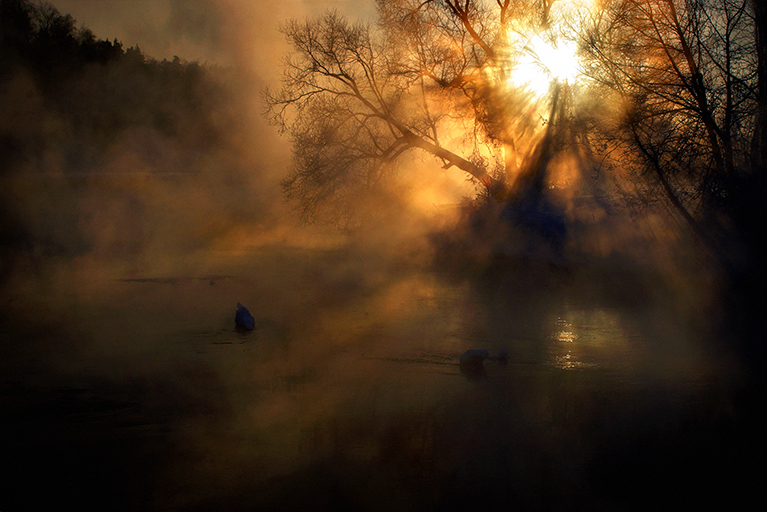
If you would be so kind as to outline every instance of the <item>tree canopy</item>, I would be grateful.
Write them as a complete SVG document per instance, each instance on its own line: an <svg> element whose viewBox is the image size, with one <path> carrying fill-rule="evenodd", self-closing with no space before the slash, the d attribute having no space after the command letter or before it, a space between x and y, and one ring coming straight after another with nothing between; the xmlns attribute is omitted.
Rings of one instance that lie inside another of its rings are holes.
<svg viewBox="0 0 767 512"><path fill-rule="evenodd" d="M177 173L202 174L215 165L231 170L247 165L229 135L243 127L243 118L233 107L233 92L211 68L177 58L157 60L145 55L138 46L125 49L119 41L98 38L88 29L78 25L71 15L63 14L50 5L22 0L0 0L0 179L0 282L18 254L78 254L92 249L94 238L90 232L92 219L100 216L108 224L113 222L121 250L138 248L152 221L143 226L142 209L154 200L143 185L132 184L123 177L134 174L138 181L170 181ZM195 237L206 230L206 220L195 227ZM173 227L178 233L183 229L180 222ZM104 179L121 177L107 184ZM95 182L100 185L90 188L85 185ZM83 198L93 192L90 202Z"/></svg>
<svg viewBox="0 0 767 512"><path fill-rule="evenodd" d="M747 0L700 0L684 2L666 0L658 2L612 2L587 21L583 47L589 58L589 71L597 90L611 103L619 106L618 115L598 116L594 132L617 157L621 169L632 178L635 198L639 203L668 205L711 245L718 245L743 197L744 188L761 171L755 159L762 145L758 70L763 53L759 46L755 12Z"/></svg>
<svg viewBox="0 0 767 512"><path fill-rule="evenodd" d="M525 2L499 2L497 18L484 2L423 2L403 0L378 3L380 21L375 25L351 23L333 11L317 19L290 22L282 28L296 51L286 60L282 90L265 94L271 119L291 135L296 163L284 186L289 197L296 198L305 217L319 216L325 209L344 211L349 198L384 181L401 155L412 150L425 151L444 167L457 167L499 199L507 196L526 154L533 153L541 121L533 92L514 86L510 80L511 69L525 48L513 48L507 34L523 21L529 28L545 24Z"/></svg>
<svg viewBox="0 0 767 512"><path fill-rule="evenodd" d="M175 57L171 60L158 60L145 56L138 46L125 49L120 41L99 39L86 27L79 27L71 15L61 13L48 3L37 4L24 0L0 0L0 84L7 90L14 90L13 80L30 79L31 85L21 86L30 97L39 96L48 115L67 125L67 130L59 130L55 137L67 137L62 142L44 134L44 124L32 111L34 102L14 103L14 95L9 93L0 98L1 102L11 114L0 122L0 154L6 162L4 171L10 171L16 162L43 154L47 146L67 147L68 161L65 170L86 171L101 165L107 148L131 129L146 128L173 139L190 150L185 153L193 156L219 142L224 132L219 113L225 101L225 90L204 66ZM194 167L191 160L178 161L178 172Z"/></svg>
<svg viewBox="0 0 767 512"><path fill-rule="evenodd" d="M294 50L285 61L282 89L265 93L269 117L292 139L295 161L283 185L287 195L307 219L337 216L348 209L352 198L386 182L405 153L416 151L428 153L439 166L459 168L478 185L478 191L507 204L535 192L547 194L549 168L556 155L567 150L578 156L577 166L612 168L620 198L634 206L664 209L683 219L708 246L720 252L733 232L733 221L748 232L760 215L753 190L763 190L765 142L765 66L764 7L750 0L495 0L395 0L378 2L378 20L375 24L351 23L333 11L316 18L289 22L282 28Z"/></svg>

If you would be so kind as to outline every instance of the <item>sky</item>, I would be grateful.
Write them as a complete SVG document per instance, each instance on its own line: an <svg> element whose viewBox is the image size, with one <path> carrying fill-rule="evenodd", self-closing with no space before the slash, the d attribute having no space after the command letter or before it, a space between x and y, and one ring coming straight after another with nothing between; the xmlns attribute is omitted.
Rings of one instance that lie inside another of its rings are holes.
<svg viewBox="0 0 767 512"><path fill-rule="evenodd" d="M278 76L280 59L287 49L278 27L287 20L317 14L329 9L335 9L351 18L370 18L376 9L373 0L285 0L278 2L267 0L54 0L50 2L62 13L71 14L79 24L91 29L98 38L121 41L125 48L138 45L145 54L158 59L171 59L176 55L185 60L227 65L238 65L266 79L270 75Z"/></svg>

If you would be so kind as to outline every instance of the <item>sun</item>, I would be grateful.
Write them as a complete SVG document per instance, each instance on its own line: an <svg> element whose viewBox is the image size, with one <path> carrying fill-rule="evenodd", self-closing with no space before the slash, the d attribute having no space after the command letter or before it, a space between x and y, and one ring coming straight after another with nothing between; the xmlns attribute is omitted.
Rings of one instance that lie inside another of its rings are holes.
<svg viewBox="0 0 767 512"><path fill-rule="evenodd" d="M510 71L509 80L510 85L528 89L537 95L542 96L548 93L551 85L555 81L572 83L576 81L581 71L580 61L577 54L577 46L574 42L565 40L553 41L546 41L538 35L533 35L521 48L518 59L513 64Z"/></svg>
<svg viewBox="0 0 767 512"><path fill-rule="evenodd" d="M579 55L577 40L578 35L573 27L580 25L593 9L594 0L559 0L552 3L546 26L531 27L515 26L507 34L509 47L509 59L506 77L509 85L514 88L527 90L539 98L545 96L550 92L552 84L558 82L573 85L583 78L583 68Z"/></svg>

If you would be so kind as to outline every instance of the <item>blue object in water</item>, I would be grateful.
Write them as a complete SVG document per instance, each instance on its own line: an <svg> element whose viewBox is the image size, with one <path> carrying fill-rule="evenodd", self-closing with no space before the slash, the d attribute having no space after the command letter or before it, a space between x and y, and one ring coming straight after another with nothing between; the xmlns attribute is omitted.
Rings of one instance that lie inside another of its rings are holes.
<svg viewBox="0 0 767 512"><path fill-rule="evenodd" d="M235 323L237 328L243 330L253 330L255 326L255 320L248 310L248 309L238 302L237 305L237 310L235 316Z"/></svg>

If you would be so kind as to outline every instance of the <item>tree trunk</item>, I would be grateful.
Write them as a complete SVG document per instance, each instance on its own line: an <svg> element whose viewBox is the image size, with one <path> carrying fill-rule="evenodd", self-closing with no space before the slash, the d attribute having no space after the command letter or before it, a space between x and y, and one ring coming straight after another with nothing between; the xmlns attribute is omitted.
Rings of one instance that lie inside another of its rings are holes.
<svg viewBox="0 0 767 512"><path fill-rule="evenodd" d="M763 0L753 0L755 19L757 54L758 60L757 73L758 77L757 94L757 110L754 137L752 143L752 164L754 173L762 175L767 167L767 6Z"/></svg>
<svg viewBox="0 0 767 512"><path fill-rule="evenodd" d="M556 143L563 130L564 116L564 102L562 98L562 85L557 83L552 93L550 110L547 127L544 134L534 147L525 158L513 183L510 184L510 191L513 197L520 197L527 193L534 188L538 188L537 192L541 192L546 176L548 165L554 155Z"/></svg>

